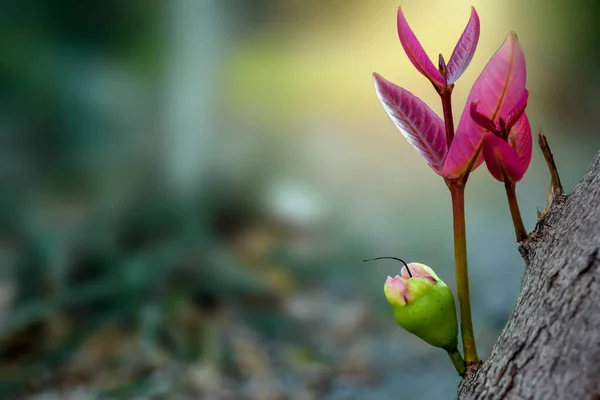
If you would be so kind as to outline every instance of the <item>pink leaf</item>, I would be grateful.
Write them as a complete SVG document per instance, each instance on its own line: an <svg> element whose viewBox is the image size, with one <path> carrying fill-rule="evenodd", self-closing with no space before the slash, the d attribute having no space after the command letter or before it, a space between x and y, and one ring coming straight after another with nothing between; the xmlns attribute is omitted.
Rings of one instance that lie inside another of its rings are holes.
<svg viewBox="0 0 600 400"><path fill-rule="evenodd" d="M470 129L477 130L478 135L467 135L465 131L457 131L457 132L448 151L444 164L443 171L443 176L450 179L457 178L466 173L469 162L474 155L474 153L483 137L484 128L480 127L474 122ZM473 171L481 165L483 161L483 156L480 152L470 170ZM463 115L469 110L469 106L464 108ZM469 141L473 138L473 142Z"/></svg>
<svg viewBox="0 0 600 400"><path fill-rule="evenodd" d="M485 133L483 140L483 144L482 153L489 171L496 179L503 182L507 179L511 182L517 182L522 178L525 172L520 159L515 150L508 145L508 143L495 135L490 133Z"/></svg>
<svg viewBox="0 0 600 400"><path fill-rule="evenodd" d="M515 125L517 121L519 121L524 112L527 105L529 91L525 90L520 100L510 112L506 118L506 129L509 130Z"/></svg>
<svg viewBox="0 0 600 400"><path fill-rule="evenodd" d="M447 84L449 85L455 82L464 72L470 63L474 55L478 43L480 32L480 21L477 12L473 6L470 18L452 54L447 66Z"/></svg>
<svg viewBox="0 0 600 400"><path fill-rule="evenodd" d="M522 116L512 128L508 137L508 143L516 152L519 158L524 171L527 171L532 157L532 136L530 124L527 115L523 114Z"/></svg>
<svg viewBox="0 0 600 400"><path fill-rule="evenodd" d="M481 100L481 106L480 111L494 121L500 116L506 117L522 99L526 84L526 68L525 59L521 47L515 34L511 32L500 49L495 53L482 72L473 86L469 96L469 100ZM463 122L464 113L459 122ZM471 120L466 115L466 121Z"/></svg>
<svg viewBox="0 0 600 400"><path fill-rule="evenodd" d="M446 86L446 80L432 62L428 56L408 24L402 12L401 8L398 9L397 24L398 32L401 43L408 57L417 70L431 81L436 88L440 89Z"/></svg>
<svg viewBox="0 0 600 400"><path fill-rule="evenodd" d="M525 90L526 78L526 67L523 52L515 34L511 32L501 47L492 57L474 84L468 97L466 105L469 105L475 101L479 101L478 111L496 123L500 116L507 116L520 101ZM475 123L470 115L470 107L468 106L464 109L458 125L456 134L448 152L444 168L444 175L449 178L455 178L464 174L469 161L486 130ZM473 166L474 170L484 161L481 154Z"/></svg>
<svg viewBox="0 0 600 400"><path fill-rule="evenodd" d="M470 115L474 122L481 127L491 132L496 132L498 131L497 127L493 121L486 116L482 114L478 111L478 107L479 101L476 101L470 104Z"/></svg>
<svg viewBox="0 0 600 400"><path fill-rule="evenodd" d="M446 155L447 149L444 124L440 117L431 110L425 103L408 91L397 86L375 73L374 78L376 93L384 109L392 121L409 142L426 161L434 171L442 175L443 162Z"/></svg>

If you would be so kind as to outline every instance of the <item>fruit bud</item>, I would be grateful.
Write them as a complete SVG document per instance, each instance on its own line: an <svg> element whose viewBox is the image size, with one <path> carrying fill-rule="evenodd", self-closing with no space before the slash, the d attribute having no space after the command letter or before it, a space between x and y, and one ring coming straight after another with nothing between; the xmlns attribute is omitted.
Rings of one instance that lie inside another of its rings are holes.
<svg viewBox="0 0 600 400"><path fill-rule="evenodd" d="M406 264L401 260L405 264L400 274L393 277L388 276L384 287L384 293L394 312L395 319L399 325L409 332L419 337L433 346L442 348L448 351L455 351L457 347L458 326L454 298L450 289L435 273L428 265L417 263Z"/></svg>

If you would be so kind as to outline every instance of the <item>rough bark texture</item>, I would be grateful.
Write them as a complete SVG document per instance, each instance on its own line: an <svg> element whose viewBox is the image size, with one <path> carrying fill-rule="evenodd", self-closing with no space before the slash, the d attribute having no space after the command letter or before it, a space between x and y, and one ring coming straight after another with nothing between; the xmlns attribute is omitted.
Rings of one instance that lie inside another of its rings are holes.
<svg viewBox="0 0 600 400"><path fill-rule="evenodd" d="M459 386L459 399L569 399L600 400L600 153L598 153L589 171L569 196L557 196L528 239L519 249L526 263L520 294L511 316L490 356L477 372L466 377Z"/></svg>

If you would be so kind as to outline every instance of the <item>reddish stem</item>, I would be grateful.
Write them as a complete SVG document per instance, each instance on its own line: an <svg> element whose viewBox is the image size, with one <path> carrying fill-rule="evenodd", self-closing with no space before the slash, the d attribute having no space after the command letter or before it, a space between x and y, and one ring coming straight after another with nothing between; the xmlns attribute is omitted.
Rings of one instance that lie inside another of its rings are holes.
<svg viewBox="0 0 600 400"><path fill-rule="evenodd" d="M455 259L457 294L459 305L462 343L465 356L464 360L467 365L477 363L479 359L476 348L471 312L467 256L465 209L465 201L464 197L466 181L481 149L481 141L469 163L467 170L463 176L456 180L445 180L451 192L452 201ZM453 119L451 97L454 85L446 87L439 92L442 102L447 142L449 149L455 134ZM440 68L444 77L446 72L442 65L444 60L440 57Z"/></svg>
<svg viewBox="0 0 600 400"><path fill-rule="evenodd" d="M466 231L464 199L465 185L455 182L450 184L450 188L452 200L454 236L457 295L459 302L461 333L466 364L474 363L478 361L478 356L476 348L471 312L467 257Z"/></svg>
<svg viewBox="0 0 600 400"><path fill-rule="evenodd" d="M455 134L454 127L452 110L451 97L454 85L450 85L443 89L440 93L442 104L445 125L447 142L448 147L449 149Z"/></svg>

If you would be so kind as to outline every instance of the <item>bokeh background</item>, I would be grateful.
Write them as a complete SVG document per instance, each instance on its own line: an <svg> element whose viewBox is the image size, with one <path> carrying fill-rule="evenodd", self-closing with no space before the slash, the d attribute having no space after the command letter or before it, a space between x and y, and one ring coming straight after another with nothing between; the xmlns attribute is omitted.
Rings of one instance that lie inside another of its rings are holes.
<svg viewBox="0 0 600 400"><path fill-rule="evenodd" d="M450 197L445 185L392 126L375 97L371 75L374 70L421 97L439 113L442 107L429 83L409 63L396 36L395 16L399 4L432 59L440 52L448 59L474 4L480 15L482 28L478 52L453 92L456 121L474 80L511 29L518 33L528 62L529 114L535 134L541 128L550 140L566 191L572 190L600 146L596 123L600 99L600 58L599 3L595 0L370 0L25 0L0 0L0 264L0 398L69 399L440 399L453 398L459 380L444 352L429 347L396 326L381 289L386 276L398 273L400 265L391 261L363 265L361 259L386 255L427 263L454 288ZM467 190L467 229L475 327L481 355L486 357L508 317L518 292L524 261L519 257L503 188L482 166L472 175ZM537 209L545 208L549 179L543 157L536 146L531 167L517 190L526 227L534 229Z"/></svg>

